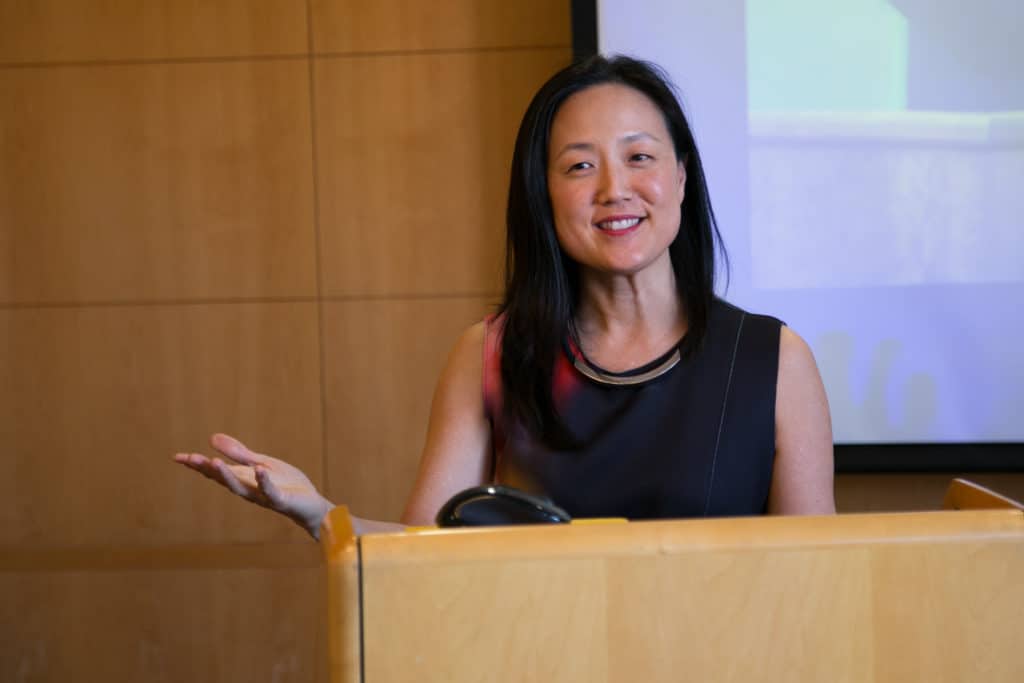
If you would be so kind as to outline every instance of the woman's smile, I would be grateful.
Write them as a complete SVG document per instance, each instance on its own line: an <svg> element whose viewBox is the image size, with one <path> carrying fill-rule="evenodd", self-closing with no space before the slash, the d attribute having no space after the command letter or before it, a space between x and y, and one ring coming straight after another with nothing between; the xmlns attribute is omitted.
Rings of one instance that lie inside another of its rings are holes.
<svg viewBox="0 0 1024 683"><path fill-rule="evenodd" d="M599 220L595 223L596 227L601 230L616 235L624 235L634 231L645 218L641 216L613 216Z"/></svg>

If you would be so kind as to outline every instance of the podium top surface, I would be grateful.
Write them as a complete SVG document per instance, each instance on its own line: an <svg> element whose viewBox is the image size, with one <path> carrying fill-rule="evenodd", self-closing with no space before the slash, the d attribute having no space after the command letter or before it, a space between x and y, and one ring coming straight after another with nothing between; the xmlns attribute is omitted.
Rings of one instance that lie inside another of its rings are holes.
<svg viewBox="0 0 1024 683"><path fill-rule="evenodd" d="M323 542L337 550L352 544L360 547L363 561L377 563L485 558L492 559L555 556L678 554L712 550L865 545L901 543L970 541L1008 539L1024 540L1024 510L974 510L777 517L772 516L651 521L599 524L535 525L449 529L429 529L355 537L345 508L332 511ZM325 547L329 559L332 551Z"/></svg>

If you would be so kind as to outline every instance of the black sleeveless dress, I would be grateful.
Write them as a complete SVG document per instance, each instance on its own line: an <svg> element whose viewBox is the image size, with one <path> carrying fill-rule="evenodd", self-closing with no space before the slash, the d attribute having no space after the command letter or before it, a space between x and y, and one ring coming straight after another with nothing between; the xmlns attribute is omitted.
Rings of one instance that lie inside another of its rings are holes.
<svg viewBox="0 0 1024 683"><path fill-rule="evenodd" d="M575 367L568 349L557 362L553 391L560 413L580 447L569 450L555 450L501 420L500 353L501 319L489 319L484 352L484 399L494 436L496 481L547 496L574 517L621 517L636 519L753 515L765 512L775 456L775 405L781 321L771 317L751 314L718 299L710 313L706 337L698 349L662 375L640 383L615 387L589 378ZM663 358L619 376L640 376L663 364L672 351Z"/></svg>

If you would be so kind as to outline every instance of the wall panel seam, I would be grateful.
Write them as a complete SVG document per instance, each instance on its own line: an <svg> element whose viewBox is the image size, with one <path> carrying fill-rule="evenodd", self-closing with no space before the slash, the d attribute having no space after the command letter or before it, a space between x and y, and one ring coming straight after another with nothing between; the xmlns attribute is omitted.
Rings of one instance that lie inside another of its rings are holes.
<svg viewBox="0 0 1024 683"><path fill-rule="evenodd" d="M310 53L289 53L276 55L226 56L196 57L166 58L148 58L105 60L80 60L58 61L24 62L0 62L0 70L38 69L61 68L130 66L150 65L203 64L254 62L295 61L309 59Z"/></svg>
<svg viewBox="0 0 1024 683"><path fill-rule="evenodd" d="M75 67L96 67L152 65L226 63L257 61L293 61L311 58L337 58L410 56L444 54L467 54L501 52L514 52L571 49L571 44L561 44L490 46L431 48L384 50L336 51L313 52L310 44L310 52L263 55L226 55L195 57L172 57L83 60L57 60L26 62L0 62L0 70L37 69Z"/></svg>
<svg viewBox="0 0 1024 683"><path fill-rule="evenodd" d="M327 295L316 297L311 296L288 298L228 298L149 300L109 300L66 302L12 302L0 303L0 311L88 309L111 308L145 308L225 305L318 303L322 302L341 303L391 301L473 299L499 299L503 296L501 291L464 291L460 292L437 292L429 293L403 292L379 294Z"/></svg>
<svg viewBox="0 0 1024 683"><path fill-rule="evenodd" d="M496 291L467 291L465 292L448 292L428 293L406 292L392 293L376 295L372 294L344 295L328 295L323 297L324 301L341 303L354 302L405 301L442 300L467 299L501 299L504 292Z"/></svg>
<svg viewBox="0 0 1024 683"><path fill-rule="evenodd" d="M260 543L207 543L171 544L156 546L105 546L99 545L38 547L15 545L0 546L0 573L16 572L126 571L149 570L157 571L176 570L239 570L248 569L279 570L315 568L321 564L319 547L310 542Z"/></svg>
<svg viewBox="0 0 1024 683"><path fill-rule="evenodd" d="M456 54L460 55L483 54L499 52L528 52L566 50L572 49L570 44L558 44L556 45L515 46L473 47L433 48L398 50L336 52L320 52L312 54L313 59L343 59L347 58L421 56Z"/></svg>
<svg viewBox="0 0 1024 683"><path fill-rule="evenodd" d="M314 253L316 285L317 313L317 327L319 378L321 449L320 459L321 475L320 479L322 492L329 490L328 449L328 420L325 333L323 287L323 266L320 211L318 133L315 62L311 58L308 63L309 95L309 108L311 139L311 161L313 208ZM312 55L314 45L312 0L306 0L307 48Z"/></svg>
<svg viewBox="0 0 1024 683"><path fill-rule="evenodd" d="M0 310L88 309L92 308L169 307L219 305L316 303L317 298L312 296L300 297L266 297L244 298L208 298L155 300L151 299L139 300L98 300L39 302L0 302Z"/></svg>

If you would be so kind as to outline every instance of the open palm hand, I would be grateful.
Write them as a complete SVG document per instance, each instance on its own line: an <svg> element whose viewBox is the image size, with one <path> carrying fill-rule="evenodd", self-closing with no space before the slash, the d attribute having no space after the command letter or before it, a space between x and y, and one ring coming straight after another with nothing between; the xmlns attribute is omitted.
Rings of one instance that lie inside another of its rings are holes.
<svg viewBox="0 0 1024 683"><path fill-rule="evenodd" d="M211 445L225 458L215 457L211 458L198 453L177 453L173 459L215 481L242 498L285 515L308 531L314 538L318 538L320 522L333 505L323 497L305 474L297 468L282 460L252 451L235 438L224 434L216 434L211 437Z"/></svg>

